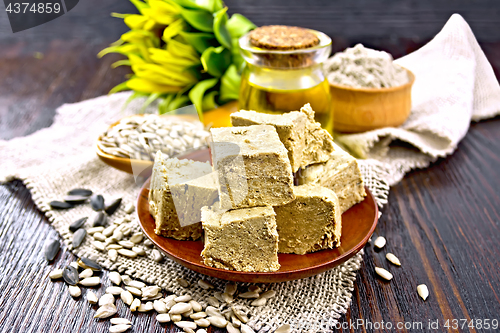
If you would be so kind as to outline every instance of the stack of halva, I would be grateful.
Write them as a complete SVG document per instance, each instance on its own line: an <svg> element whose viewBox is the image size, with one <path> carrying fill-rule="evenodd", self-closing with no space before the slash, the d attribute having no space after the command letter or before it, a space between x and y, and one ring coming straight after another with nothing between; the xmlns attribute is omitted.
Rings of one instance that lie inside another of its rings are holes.
<svg viewBox="0 0 500 333"><path fill-rule="evenodd" d="M356 160L334 143L331 135L314 120L314 112L307 103L300 111L293 111L282 115L258 113L254 111L239 111L231 115L232 127L211 129L212 138L211 149L213 167L208 163L197 162L188 160L164 159L161 153L156 154L149 197L150 211L156 222L155 232L160 235L181 240L196 240L204 235L203 261L206 265L222 269L253 272L270 272L279 270L278 253L304 254L340 246L342 213L363 199L366 194L362 178Z"/></svg>

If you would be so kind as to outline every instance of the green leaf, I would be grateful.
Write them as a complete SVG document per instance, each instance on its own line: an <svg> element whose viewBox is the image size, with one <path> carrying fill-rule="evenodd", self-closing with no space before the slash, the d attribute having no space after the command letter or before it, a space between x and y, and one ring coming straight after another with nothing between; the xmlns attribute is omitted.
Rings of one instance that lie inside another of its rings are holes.
<svg viewBox="0 0 500 333"><path fill-rule="evenodd" d="M169 107L168 111L172 111L180 108L187 105L189 102L190 101L188 96L184 95L176 95L176 96L169 105Z"/></svg>
<svg viewBox="0 0 500 333"><path fill-rule="evenodd" d="M227 30L226 25L228 19L227 10L227 6L214 14L214 23L213 30L216 38L220 44L224 46L228 49L232 48L231 40L231 36Z"/></svg>
<svg viewBox="0 0 500 333"><path fill-rule="evenodd" d="M109 94L111 94L126 90L130 90L127 85L127 82L123 82L114 87L110 90Z"/></svg>
<svg viewBox="0 0 500 333"><path fill-rule="evenodd" d="M201 56L201 62L204 69L208 73L213 76L218 77L222 76L223 74L231 64L231 52L227 49L222 46L216 48L212 47L206 49Z"/></svg>
<svg viewBox="0 0 500 333"><path fill-rule="evenodd" d="M217 90L216 92L215 90L210 92L203 97L202 106L203 110L205 111L214 109L218 107L217 103L215 101L215 96L219 94Z"/></svg>
<svg viewBox="0 0 500 333"><path fill-rule="evenodd" d="M146 100L143 105L142 105L140 110L139 113L144 113L144 112L148 106L156 100L161 96L161 93L152 93Z"/></svg>
<svg viewBox="0 0 500 333"><path fill-rule="evenodd" d="M220 98L221 102L227 102L231 100L236 100L239 96L239 90L241 81L241 77L238 72L236 67L233 63L227 70L224 74L221 79Z"/></svg>
<svg viewBox="0 0 500 333"><path fill-rule="evenodd" d="M203 81L198 82L190 91L188 95L191 101L195 106L198 113L202 122L203 102L203 97L206 91L210 89L216 85L219 80L217 78L208 79Z"/></svg>
<svg viewBox="0 0 500 333"><path fill-rule="evenodd" d="M197 0L196 3L199 7L204 9L212 13L214 13L218 11L224 7L224 5L222 1L220 0Z"/></svg>
<svg viewBox="0 0 500 333"><path fill-rule="evenodd" d="M202 54L209 46L216 46L216 40L213 34L208 33L186 32L180 32L180 34L185 40L188 43L195 48L198 53Z"/></svg>
<svg viewBox="0 0 500 333"><path fill-rule="evenodd" d="M162 101L160 102L158 107L160 116L161 115L164 114L170 111L169 108L168 108L172 100L174 99L175 95L176 94L167 94L169 95L164 95L164 97Z"/></svg>
<svg viewBox="0 0 500 333"><path fill-rule="evenodd" d="M251 30L256 28L256 25L251 22L251 21L241 14L235 13L231 17L227 22L226 27L231 37L235 38L239 38Z"/></svg>
<svg viewBox="0 0 500 333"><path fill-rule="evenodd" d="M172 0L176 3L185 8L190 9L202 9L204 8L195 2L190 0Z"/></svg>
<svg viewBox="0 0 500 333"><path fill-rule="evenodd" d="M198 10L182 9L181 12L182 17L194 28L204 32L213 32L213 24L214 20L213 15L209 12L205 10Z"/></svg>

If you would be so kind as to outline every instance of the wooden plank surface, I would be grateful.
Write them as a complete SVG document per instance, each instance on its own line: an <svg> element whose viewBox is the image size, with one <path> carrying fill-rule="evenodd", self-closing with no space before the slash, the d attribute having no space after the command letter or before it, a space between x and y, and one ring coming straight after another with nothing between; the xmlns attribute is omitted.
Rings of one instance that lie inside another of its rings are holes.
<svg viewBox="0 0 500 333"><path fill-rule="evenodd" d="M494 332L480 329L446 329L443 325L446 319L500 319L500 248L498 241L500 225L500 118L474 124L453 156L436 162L428 169L410 172L402 182L393 188L376 232L388 239L387 249L377 252L370 246L366 247L363 266L357 278L351 308L341 319L341 332L456 332ZM39 27L15 34L10 32L5 13L0 14L0 138L9 139L31 133L52 123L56 107L64 103L75 102L105 94L124 77L128 69L109 69L109 65L120 57L111 55L99 61L95 54L126 30L120 20L109 18L110 11L127 12L131 7L128 1L110 0L105 2L86 0L79 3L69 14ZM320 29L332 36L337 50L361 41L399 56L418 48L438 31L453 11L461 11L472 27L498 75L500 67L500 30L495 29L500 6L497 2L489 1L470 3L465 1L445 2L418 1L362 1L356 6L347 1L279 1L273 2L232 0L227 2L233 12L241 12L260 25L273 23L294 24ZM70 253L62 251L52 266L47 266L41 253L47 239L58 237L47 220L36 208L26 187L19 180L0 186L0 332L108 332L109 321L100 322L92 318L94 311L85 300L72 300L62 282L52 283L47 276L53 266L60 267L76 259ZM169 325L159 325L152 314L132 315L120 305L118 312L133 320L135 332L154 332L177 331ZM423 323L424 329L371 329L367 326L349 327L349 323L365 319L365 324L386 322ZM374 275L374 266L389 268L395 276L388 284ZM429 285L430 297L425 303L416 295L416 286L421 283ZM392 267L383 257L388 250L400 257L403 267ZM429 330L428 321L440 320L440 330ZM34 58L34 52L42 52L43 59ZM108 285L105 271L103 285Z"/></svg>

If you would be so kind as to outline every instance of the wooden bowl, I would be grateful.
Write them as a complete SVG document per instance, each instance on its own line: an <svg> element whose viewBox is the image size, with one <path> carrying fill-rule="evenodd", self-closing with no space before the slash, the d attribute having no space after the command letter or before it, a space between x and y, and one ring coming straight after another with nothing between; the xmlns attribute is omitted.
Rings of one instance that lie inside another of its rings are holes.
<svg viewBox="0 0 500 333"><path fill-rule="evenodd" d="M334 119L334 131L347 133L362 132L384 127L395 127L403 124L410 114L411 108L411 89L415 79L414 73L406 69L410 82L400 86L388 88L356 88L332 84L330 82L330 88L332 104L332 111Z"/></svg>
<svg viewBox="0 0 500 333"><path fill-rule="evenodd" d="M154 232L155 222L149 211L148 195L149 191L149 179L141 190L138 197L137 210L141 227L144 233L155 245L174 261L196 272L222 279L241 282L262 283L269 283L300 279L316 275L333 268L341 264L352 257L364 247L375 229L378 219L378 207L370 191L366 188L367 196L364 201L354 206L342 215L342 226L341 247L333 249L320 251L304 255L286 254L279 254L278 258L282 268L275 272L243 272L220 269L206 266L201 255L203 244L202 240L194 241L181 241L160 236ZM203 151L197 152L196 156L189 154L185 158L202 161L207 161L209 157L208 148Z"/></svg>

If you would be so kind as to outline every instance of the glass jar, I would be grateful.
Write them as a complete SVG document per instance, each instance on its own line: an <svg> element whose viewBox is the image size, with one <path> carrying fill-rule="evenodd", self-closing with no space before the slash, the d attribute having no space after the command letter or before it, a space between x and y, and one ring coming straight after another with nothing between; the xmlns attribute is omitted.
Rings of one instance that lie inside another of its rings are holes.
<svg viewBox="0 0 500 333"><path fill-rule="evenodd" d="M239 39L240 52L247 63L242 75L239 97L239 109L279 114L299 110L304 104L309 103L314 111L316 120L331 133L333 129L333 120L331 109L330 87L323 71L323 63L331 53L331 39L322 32L306 29L309 32L313 33L319 40L318 44L314 46L300 49L286 50L273 50L255 46L250 43L250 32Z"/></svg>

